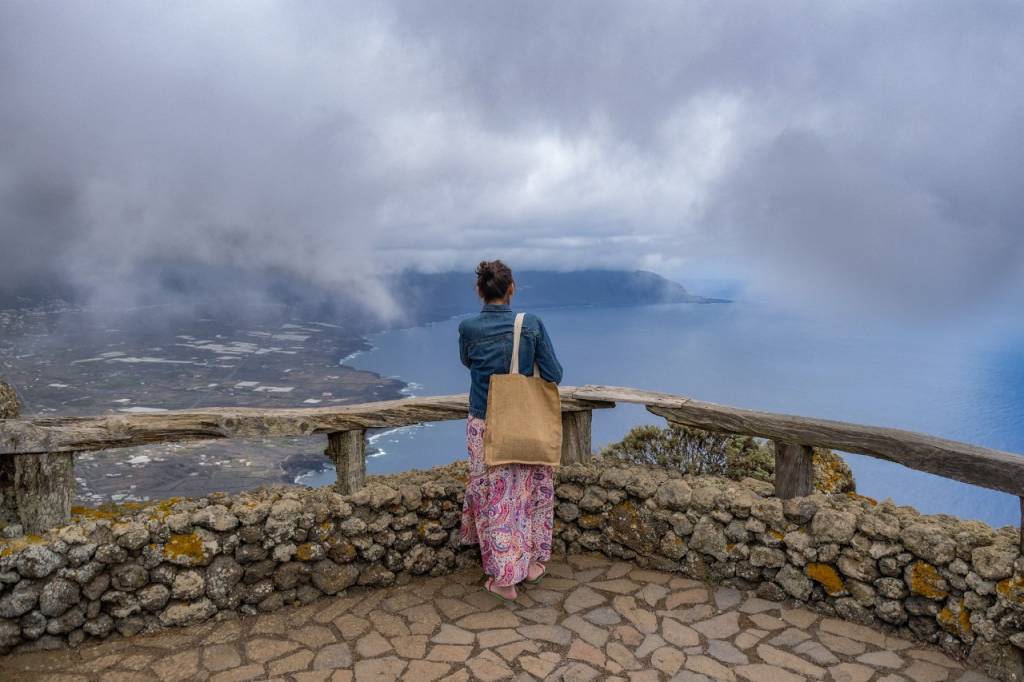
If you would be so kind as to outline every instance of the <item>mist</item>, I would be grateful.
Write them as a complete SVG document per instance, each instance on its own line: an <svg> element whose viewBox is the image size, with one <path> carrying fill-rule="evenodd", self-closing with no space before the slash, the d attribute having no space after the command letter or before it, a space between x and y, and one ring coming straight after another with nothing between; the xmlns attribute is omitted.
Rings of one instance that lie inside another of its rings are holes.
<svg viewBox="0 0 1024 682"><path fill-rule="evenodd" d="M1018 2L831 4L785 1L766 5L754 2L372 3L3 3L0 15L0 296L31 292L72 297L98 307L125 307L195 292L181 272L203 272L204 287L232 302L265 299L279 277L308 284L312 296L338 296L387 321L403 314L389 279L400 270L467 271L480 259L499 257L522 269L640 268L671 277L731 277L748 281L748 295L853 314L952 320L1008 303L1024 292L1024 134L1019 124L1024 116L1024 10Z"/></svg>

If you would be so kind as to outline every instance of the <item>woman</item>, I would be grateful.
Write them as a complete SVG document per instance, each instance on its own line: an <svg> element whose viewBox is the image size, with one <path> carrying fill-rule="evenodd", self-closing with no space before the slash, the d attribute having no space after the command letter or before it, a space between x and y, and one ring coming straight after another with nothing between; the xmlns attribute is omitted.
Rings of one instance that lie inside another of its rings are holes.
<svg viewBox="0 0 1024 682"><path fill-rule="evenodd" d="M461 541L466 544L479 544L484 573L489 576L484 589L505 602L517 598L516 585L521 582L537 583L545 573L544 563L550 559L553 524L554 477L552 466L515 464L485 467L483 448L488 386L491 374L508 372L511 361L515 313L509 306L516 287L510 269L499 260L481 262L476 270L478 295L484 304L479 315L463 320L459 326L460 360L471 372L467 438L470 473L462 512ZM557 383L561 381L562 371L543 323L536 315L526 314L522 326L518 359L520 373L532 376L535 361L543 379Z"/></svg>

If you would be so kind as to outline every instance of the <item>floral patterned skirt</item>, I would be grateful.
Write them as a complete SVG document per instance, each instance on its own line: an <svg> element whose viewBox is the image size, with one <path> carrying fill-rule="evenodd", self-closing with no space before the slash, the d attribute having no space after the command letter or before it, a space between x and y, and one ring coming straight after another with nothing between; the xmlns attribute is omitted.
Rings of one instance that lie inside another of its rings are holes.
<svg viewBox="0 0 1024 682"><path fill-rule="evenodd" d="M494 577L494 584L500 586L517 584L525 578L531 562L546 562L550 559L553 527L554 483L553 466L511 464L487 467L484 463L483 435L486 421L470 415L467 422L467 442L469 457L469 476L462 513L460 539L463 544L479 544L484 573Z"/></svg>

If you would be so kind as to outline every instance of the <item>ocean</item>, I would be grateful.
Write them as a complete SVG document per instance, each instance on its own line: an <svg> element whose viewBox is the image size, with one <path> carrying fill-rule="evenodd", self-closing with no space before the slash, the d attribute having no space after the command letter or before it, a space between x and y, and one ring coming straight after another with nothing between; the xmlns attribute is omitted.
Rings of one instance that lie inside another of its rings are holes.
<svg viewBox="0 0 1024 682"><path fill-rule="evenodd" d="M564 371L563 385L608 384L664 391L733 406L907 429L1024 454L1024 346L1020 337L970 328L955 331L885 325L849 324L741 301L714 305L672 304L625 307L584 306L538 310L551 335ZM467 392L470 377L458 358L457 326L461 316L422 326L391 330L368 337L373 349L344 358L344 365L376 372L407 382L406 393L419 396ZM948 513L998 526L1019 523L1019 503L1013 496L956 482L869 457L845 454L861 494L914 506L924 513ZM464 421L430 424L376 433L371 438L367 468L370 473L386 473L447 463L465 457ZM633 425L664 423L641 406L623 405L593 412L593 442L595 449L620 439ZM334 481L333 470L304 475L299 482L316 486Z"/></svg>

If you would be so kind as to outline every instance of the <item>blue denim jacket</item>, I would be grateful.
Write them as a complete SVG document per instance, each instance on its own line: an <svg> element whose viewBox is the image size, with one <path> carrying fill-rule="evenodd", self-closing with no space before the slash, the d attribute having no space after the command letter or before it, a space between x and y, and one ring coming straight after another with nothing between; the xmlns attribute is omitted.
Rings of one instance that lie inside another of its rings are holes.
<svg viewBox="0 0 1024 682"><path fill-rule="evenodd" d="M461 361L471 372L471 386L469 396L469 414L479 418L485 418L490 374L508 373L511 361L515 313L508 304L484 304L479 315L462 320L459 325L459 344ZM542 378L557 383L561 381L563 372L543 323L535 314L527 313L524 318L520 339L519 358L519 373L529 376L533 374L533 367L536 360Z"/></svg>

